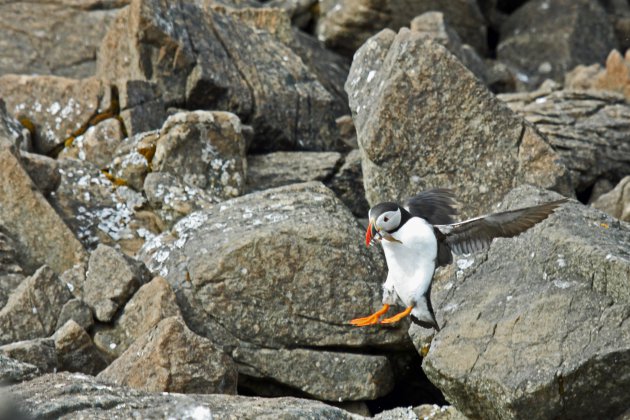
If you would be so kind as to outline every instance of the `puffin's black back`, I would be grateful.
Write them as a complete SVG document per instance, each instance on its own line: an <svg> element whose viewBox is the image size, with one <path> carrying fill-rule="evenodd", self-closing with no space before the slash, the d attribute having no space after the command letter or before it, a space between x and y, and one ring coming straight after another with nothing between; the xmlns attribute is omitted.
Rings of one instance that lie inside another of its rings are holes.
<svg viewBox="0 0 630 420"><path fill-rule="evenodd" d="M404 205L412 216L423 218L433 225L441 225L454 223L454 217L458 211L454 208L456 204L455 200L455 196L452 191L448 189L439 188L425 191L418 194L408 199Z"/></svg>

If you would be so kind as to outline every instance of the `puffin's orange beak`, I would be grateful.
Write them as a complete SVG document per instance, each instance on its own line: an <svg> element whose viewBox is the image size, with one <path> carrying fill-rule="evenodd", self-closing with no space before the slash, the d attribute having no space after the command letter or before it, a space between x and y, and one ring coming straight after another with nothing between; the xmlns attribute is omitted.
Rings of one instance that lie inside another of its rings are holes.
<svg viewBox="0 0 630 420"><path fill-rule="evenodd" d="M366 237L365 235L366 243L366 247L370 247L373 237L376 233L376 229L374 227L374 223L372 219L370 219L366 232Z"/></svg>

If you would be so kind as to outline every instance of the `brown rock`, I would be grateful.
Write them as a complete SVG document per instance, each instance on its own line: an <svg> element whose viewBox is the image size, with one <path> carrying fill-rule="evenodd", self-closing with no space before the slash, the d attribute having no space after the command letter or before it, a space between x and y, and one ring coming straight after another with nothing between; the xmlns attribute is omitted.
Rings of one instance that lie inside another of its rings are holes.
<svg viewBox="0 0 630 420"><path fill-rule="evenodd" d="M86 303L79 299L74 298L66 302L62 308L58 318L55 330L59 330L65 324L69 321L72 320L85 330L89 330L93 326L94 322L92 311ZM64 280L63 275L59 277L62 281Z"/></svg>
<svg viewBox="0 0 630 420"><path fill-rule="evenodd" d="M366 198L372 205L381 201L405 199L431 187L447 187L453 189L461 202L464 216L488 212L493 204L515 185L532 182L547 188L553 188L572 194L568 171L547 141L500 101L445 48L412 31L403 28L398 34L385 30L369 40L356 54L346 85L360 144Z"/></svg>
<svg viewBox="0 0 630 420"><path fill-rule="evenodd" d="M12 73L23 74L52 74L60 76L79 78L91 76L95 70L95 56L99 45L110 23L120 8L126 4L128 0L88 0L84 1L68 0L38 3L35 11L32 3L19 1L3 2L0 7L0 75Z"/></svg>
<svg viewBox="0 0 630 420"><path fill-rule="evenodd" d="M592 203L592 207L596 208L605 212L620 220L626 221L630 221L630 176L625 176L617 185L613 190L600 196L599 198Z"/></svg>
<svg viewBox="0 0 630 420"><path fill-rule="evenodd" d="M5 75L0 78L0 94L6 103L8 111L18 118L26 118L34 124L34 131L33 144L35 152L47 154L64 142L76 130L88 122L93 115L109 106L109 91L102 81L95 78L77 80L54 76L29 76Z"/></svg>
<svg viewBox="0 0 630 420"><path fill-rule="evenodd" d="M149 391L200 394L219 393L236 394L237 373L233 361L227 356L215 348L211 341L195 334L176 316L161 321L158 325L135 341L129 349L97 376L100 378L118 384Z"/></svg>
<svg viewBox="0 0 630 420"><path fill-rule="evenodd" d="M17 261L16 246L13 240L8 236L1 232L0 233L0 308L4 307L9 295L22 282L25 277L23 270Z"/></svg>
<svg viewBox="0 0 630 420"><path fill-rule="evenodd" d="M124 305L127 301L148 279L148 272L144 264L127 256L108 246L100 245L90 255L86 280L83 289L85 302L93 309L96 319L102 322L110 322L117 310Z"/></svg>
<svg viewBox="0 0 630 420"><path fill-rule="evenodd" d="M175 295L171 287L163 277L156 277L148 283L142 286L133 296L125 306L121 314L115 321L113 326L99 326L94 333L94 342L101 351L114 359L120 356L136 339L159 323L162 319L180 315Z"/></svg>
<svg viewBox="0 0 630 420"><path fill-rule="evenodd" d="M598 64L594 64L590 66L578 66L565 76L565 88L569 89L600 90L604 90L622 93L626 99L630 99L630 54L625 58L616 50L612 50L606 60L604 69Z"/></svg>
<svg viewBox="0 0 630 420"><path fill-rule="evenodd" d="M71 158L89 161L100 169L108 167L113 157L116 148L124 138L121 122L114 118L109 118L88 129L85 133L74 140L71 146L63 149L58 158L61 159Z"/></svg>
<svg viewBox="0 0 630 420"><path fill-rule="evenodd" d="M59 172L59 166L56 160L43 155L21 151L20 154L21 161L23 166L41 193L45 195L57 189L61 180L61 176Z"/></svg>
<svg viewBox="0 0 630 420"><path fill-rule="evenodd" d="M68 320L60 329L56 331L53 337L58 359L58 369L71 372L80 372L95 375L107 366L105 362L100 355L90 337L82 327L73 320Z"/></svg>
<svg viewBox="0 0 630 420"><path fill-rule="evenodd" d="M10 296L6 304L0 311L0 344L10 343L15 341L46 337L50 336L54 330L60 312L65 302L71 298L71 294L66 287L49 267L43 266L30 277L24 280Z"/></svg>
<svg viewBox="0 0 630 420"><path fill-rule="evenodd" d="M0 149L0 213L0 223L15 242L18 260L24 269L31 272L44 263L48 264L55 272L60 273L71 267L86 257L83 247L42 195L36 188L17 158L8 150ZM46 235L41 234L46 231Z"/></svg>
<svg viewBox="0 0 630 420"><path fill-rule="evenodd" d="M605 11L599 3L588 0L534 0L528 2L510 15L500 29L501 41L497 48L497 57L517 70L519 80L527 90L538 87L541 82L549 78L561 82L566 72L577 65L603 62L609 51L616 47L617 42Z"/></svg>
<svg viewBox="0 0 630 420"><path fill-rule="evenodd" d="M0 97L0 147L15 147L23 151L31 151L32 148L30 132L7 111L5 101Z"/></svg>

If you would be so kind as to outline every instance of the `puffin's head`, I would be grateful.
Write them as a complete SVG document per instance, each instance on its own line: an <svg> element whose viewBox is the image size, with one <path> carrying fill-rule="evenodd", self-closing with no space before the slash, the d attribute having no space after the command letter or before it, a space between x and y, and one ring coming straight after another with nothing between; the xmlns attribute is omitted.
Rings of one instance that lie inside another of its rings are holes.
<svg viewBox="0 0 630 420"><path fill-rule="evenodd" d="M368 215L369 217L369 222L366 233L366 246L369 247L372 243L373 240L378 240L385 238L391 237L391 233L397 230L400 226L402 219L402 210L398 204L391 202L384 202L378 204L371 208Z"/></svg>

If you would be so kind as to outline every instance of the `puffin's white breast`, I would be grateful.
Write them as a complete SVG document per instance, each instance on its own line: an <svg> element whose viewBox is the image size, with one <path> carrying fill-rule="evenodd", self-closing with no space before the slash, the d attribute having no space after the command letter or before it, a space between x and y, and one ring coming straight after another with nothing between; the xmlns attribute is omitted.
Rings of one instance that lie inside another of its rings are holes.
<svg viewBox="0 0 630 420"><path fill-rule="evenodd" d="M393 281L395 290L405 305L410 306L413 300L422 297L429 287L434 273L437 254L437 240L434 233L433 226L421 218L413 217L406 222L400 229L391 235L402 243L392 242L385 240L381 241L384 250L389 271L388 275Z"/></svg>

